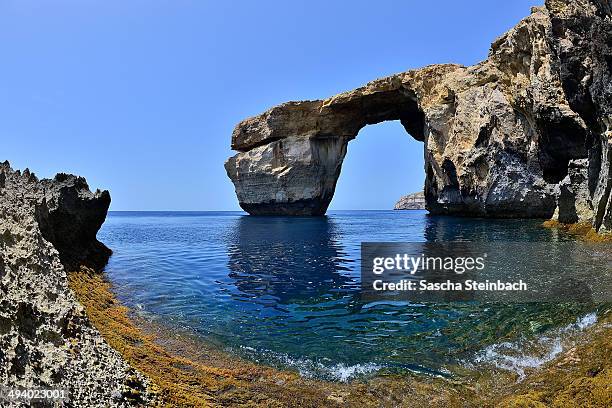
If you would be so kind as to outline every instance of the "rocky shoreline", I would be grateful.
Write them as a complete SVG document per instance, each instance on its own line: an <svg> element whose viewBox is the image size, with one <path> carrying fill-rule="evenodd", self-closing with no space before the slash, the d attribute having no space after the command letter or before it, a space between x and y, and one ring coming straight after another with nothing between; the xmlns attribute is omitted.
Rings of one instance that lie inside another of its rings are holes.
<svg viewBox="0 0 612 408"><path fill-rule="evenodd" d="M53 180L40 180L27 169L22 172L12 170L7 161L0 165L0 331L0 384L7 387L29 389L38 388L67 390L69 399L77 406L104 406L115 407L144 404L152 400L153 396L149 389L150 381L127 363L116 350L110 347L88 318L83 307L68 286L67 273L71 271L88 270L95 274L105 265L111 251L96 240L96 234L105 219L111 196L107 191L91 193L84 178L59 173Z"/></svg>

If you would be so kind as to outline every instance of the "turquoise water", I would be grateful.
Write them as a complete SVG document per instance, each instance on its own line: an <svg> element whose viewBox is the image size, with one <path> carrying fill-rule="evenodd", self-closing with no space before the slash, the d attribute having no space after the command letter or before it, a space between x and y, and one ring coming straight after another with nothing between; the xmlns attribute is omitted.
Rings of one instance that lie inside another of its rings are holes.
<svg viewBox="0 0 612 408"><path fill-rule="evenodd" d="M542 336L561 327L585 325L596 306L584 304L513 304L492 306L475 303L451 303L423 304L373 302L364 304L360 298L360 245L362 241L411 242L440 241L546 241L553 247L564 239L552 231L542 228L537 220L506 220L500 221L427 216L424 211L338 211L323 217L251 217L238 212L127 212L111 212L97 237L114 251L106 270L120 300L142 315L173 327L194 331L208 341L258 362L296 370L306 376L337 380L344 380L369 373L414 371L426 374L449 375L456 364L465 365L488 358L499 366L510 357L500 352L500 344L512 344ZM556 343L539 351L541 359L555 350Z"/></svg>

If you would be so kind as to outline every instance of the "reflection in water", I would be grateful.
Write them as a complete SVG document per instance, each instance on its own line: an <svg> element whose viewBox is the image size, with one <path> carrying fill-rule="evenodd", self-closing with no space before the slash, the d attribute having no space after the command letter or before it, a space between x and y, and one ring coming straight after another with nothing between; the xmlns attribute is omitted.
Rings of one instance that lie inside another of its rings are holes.
<svg viewBox="0 0 612 408"><path fill-rule="evenodd" d="M228 242L229 274L240 291L240 295L262 300L270 306L270 302L281 304L296 303L309 303L323 295L335 293L339 296L355 287L354 279L345 273L351 270L343 265L349 260L337 238L338 232L333 221L326 217L307 218L267 217L242 216L236 222L234 239Z"/></svg>

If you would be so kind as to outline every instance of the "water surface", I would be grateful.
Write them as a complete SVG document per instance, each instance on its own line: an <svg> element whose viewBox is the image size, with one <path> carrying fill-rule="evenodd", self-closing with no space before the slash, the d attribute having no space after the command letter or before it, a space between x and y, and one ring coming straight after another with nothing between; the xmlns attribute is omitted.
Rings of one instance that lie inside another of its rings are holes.
<svg viewBox="0 0 612 408"><path fill-rule="evenodd" d="M363 303L360 298L360 245L362 241L400 242L453 241L547 241L552 247L563 239L553 231L542 228L537 220L504 220L500 221L427 216L425 211L335 211L324 217L253 217L237 212L111 212L97 237L114 251L106 270L120 300L143 315L169 325L195 331L205 340L259 362L300 371L303 375L329 379L345 380L353 376L375 371L415 371L427 374L448 375L450 366L480 358L482 351L502 342L528 338L574 322L592 310L594 306L570 304L485 305L468 303L441 304Z"/></svg>

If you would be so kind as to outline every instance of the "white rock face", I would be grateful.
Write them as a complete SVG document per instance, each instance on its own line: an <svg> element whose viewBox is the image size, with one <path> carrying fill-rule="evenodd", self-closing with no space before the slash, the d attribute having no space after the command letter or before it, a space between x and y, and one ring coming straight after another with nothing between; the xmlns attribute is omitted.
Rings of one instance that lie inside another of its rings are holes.
<svg viewBox="0 0 612 408"><path fill-rule="evenodd" d="M426 209L425 197L423 192L419 192L411 194L401 197L400 200L394 205L394 210L422 210Z"/></svg>
<svg viewBox="0 0 612 408"><path fill-rule="evenodd" d="M235 182L237 194L242 208L253 214L286 213L297 215L324 214L332 197L343 159L346 153L346 142L341 138L314 138L288 137L253 149L229 159L225 166L229 174ZM267 203L263 208L260 203Z"/></svg>

